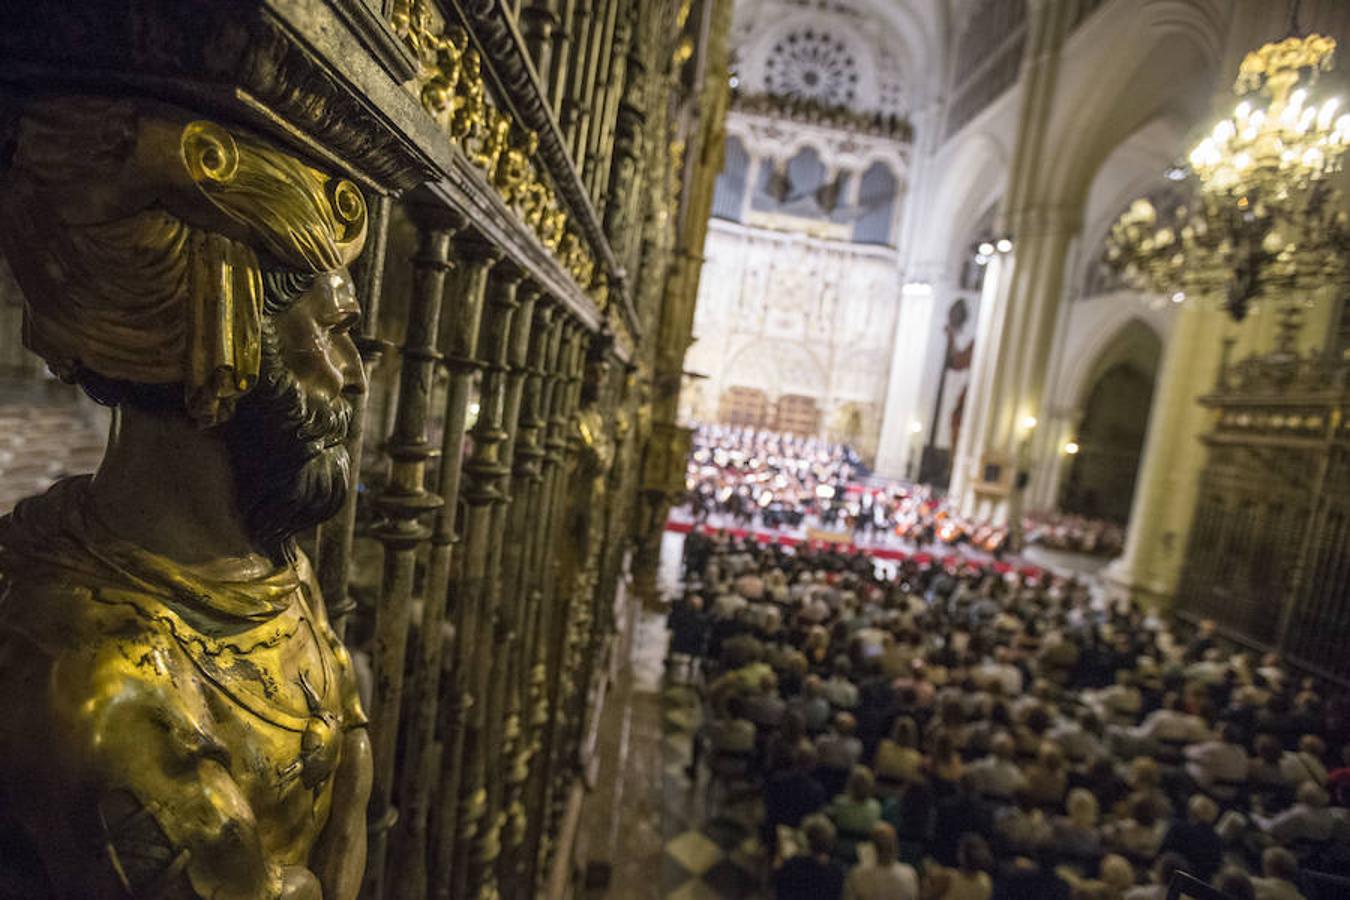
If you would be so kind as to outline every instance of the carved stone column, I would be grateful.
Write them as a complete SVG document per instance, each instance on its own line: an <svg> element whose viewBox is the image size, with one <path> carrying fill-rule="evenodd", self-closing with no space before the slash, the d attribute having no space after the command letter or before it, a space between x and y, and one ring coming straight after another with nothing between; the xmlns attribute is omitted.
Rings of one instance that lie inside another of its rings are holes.
<svg viewBox="0 0 1350 900"><path fill-rule="evenodd" d="M474 377L481 366L474 358L489 271L496 257L482 253L461 259L441 316L439 345L449 372L445 403L438 487L447 502L437 511L431 534L426 586L416 652L413 663L403 759L398 788L401 821L395 839L390 870L399 876L391 883L391 896L419 900L428 894L428 860L433 857L430 833L432 803L439 798L442 805L453 801L454 781L451 773L443 772L435 752L437 722L447 718L442 703L454 711L455 732L462 729L459 685L449 683L442 700L443 648L453 639L446 615L458 506L462 454L465 443L468 400Z"/></svg>
<svg viewBox="0 0 1350 900"><path fill-rule="evenodd" d="M369 855L362 897L380 899L389 831L398 814L392 804L398 731L401 711L407 639L411 613L417 548L432 535L419 517L442 506L441 497L424 490L425 463L435 450L425 435L434 371L439 356L434 345L437 330L454 225L428 208L414 207L419 229L419 247L414 259L414 290L402 356L399 397L394 427L386 448L391 461L389 483L376 503L386 519L372 532L384 547L385 558L380 605L377 609L372 657L374 687L371 726L375 766L370 807Z"/></svg>
<svg viewBox="0 0 1350 900"><path fill-rule="evenodd" d="M496 853L487 812L488 760L493 751L488 744L488 690L495 615L491 605L494 515L496 506L505 500L502 481L510 470L500 457L506 440L507 360L521 274L518 270L498 268L489 281L488 297L477 352L484 367L479 417L472 433L473 450L465 465L465 545L460 578L456 586L457 600L464 606L459 664L465 667L473 705L464 745L460 824L452 876L452 897L467 897Z"/></svg>
<svg viewBox="0 0 1350 900"><path fill-rule="evenodd" d="M1039 209L1016 220L1017 248L1000 269L986 274L987 279L997 274L996 299L987 317L981 305L966 413L957 446L950 493L965 514L1006 521L1018 528L1020 517L1008 515L1017 482L1017 471L1025 470L1028 460L1037 456L1049 430L1031 428L1027 416L1048 419L1042 407L1050 347L1062 294L1065 262L1070 241L1079 224L1075 217L1058 208ZM985 471L1002 470L1002 479L993 483L984 481Z"/></svg>
<svg viewBox="0 0 1350 900"><path fill-rule="evenodd" d="M1149 414L1147 435L1140 461L1124 551L1102 573L1113 593L1128 595L1132 601L1163 608L1169 607L1178 586L1206 454L1196 451L1204 435L1212 426L1213 412L1197 402L1206 392L1213 390L1214 374L1220 367L1226 345L1223 336L1235 337L1239 330L1222 311L1201 302L1187 302L1179 311L1167 344Z"/></svg>

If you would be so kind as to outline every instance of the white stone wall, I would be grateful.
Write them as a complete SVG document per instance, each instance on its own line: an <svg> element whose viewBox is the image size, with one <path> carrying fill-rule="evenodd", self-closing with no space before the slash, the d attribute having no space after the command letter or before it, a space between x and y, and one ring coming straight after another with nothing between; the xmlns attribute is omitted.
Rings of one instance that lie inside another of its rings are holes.
<svg viewBox="0 0 1350 900"><path fill-rule="evenodd" d="M695 342L686 357L685 369L708 377L686 390L683 409L691 418L709 422L717 417L719 399L726 389L735 386L763 389L771 403L784 394L798 394L815 399L822 413L822 426L837 435L852 408L859 410L863 428L857 448L868 457L875 453L893 349L900 298L899 272L894 250L750 228L715 220L709 231L694 327Z"/></svg>

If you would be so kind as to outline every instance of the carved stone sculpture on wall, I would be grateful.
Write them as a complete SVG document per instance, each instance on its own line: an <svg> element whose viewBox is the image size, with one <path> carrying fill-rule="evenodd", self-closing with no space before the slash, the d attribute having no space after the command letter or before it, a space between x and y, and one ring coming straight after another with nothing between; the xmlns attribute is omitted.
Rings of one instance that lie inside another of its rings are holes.
<svg viewBox="0 0 1350 900"><path fill-rule="evenodd" d="M365 389L360 359L348 333L360 315L346 267L364 244L367 211L359 189L265 142L164 106L131 101L57 96L6 111L8 164L0 176L0 239L26 296L25 343L59 375L115 409L109 447L96 475L66 479L0 521L0 876L0 894L29 897L355 898L364 864L369 747L349 656L328 623L313 571L292 537L337 511L347 490L346 438L353 395Z"/></svg>

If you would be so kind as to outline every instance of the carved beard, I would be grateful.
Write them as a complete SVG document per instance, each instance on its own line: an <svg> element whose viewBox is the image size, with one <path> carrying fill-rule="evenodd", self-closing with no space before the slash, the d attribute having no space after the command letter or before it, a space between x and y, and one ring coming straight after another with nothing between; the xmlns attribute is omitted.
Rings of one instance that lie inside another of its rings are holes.
<svg viewBox="0 0 1350 900"><path fill-rule="evenodd" d="M262 327L260 374L256 386L238 402L234 415L222 428L232 461L239 505L248 530L259 546L279 564L295 558L294 535L331 518L342 506L348 490L349 458L345 445L353 410L344 398L332 403L312 399L281 358L273 326L265 317Z"/></svg>

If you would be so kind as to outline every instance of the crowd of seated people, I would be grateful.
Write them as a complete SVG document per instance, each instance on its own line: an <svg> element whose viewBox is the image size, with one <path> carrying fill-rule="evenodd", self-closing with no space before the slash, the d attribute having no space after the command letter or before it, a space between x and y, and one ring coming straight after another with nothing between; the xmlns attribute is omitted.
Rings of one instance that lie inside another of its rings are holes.
<svg viewBox="0 0 1350 900"><path fill-rule="evenodd" d="M1074 580L924 567L906 560L894 578L880 578L865 557L837 549L789 548L697 533L686 544L684 591L671 610L671 675L697 686L706 708L692 770L716 797L748 791L763 801L759 830L773 895L785 900L1057 898L1161 900L1174 872L1186 872L1238 900L1287 900L1347 895L1350 853L1350 718L1345 697L1266 658L1225 646L1209 623L1192 630L1131 607L1105 607Z"/></svg>
<svg viewBox="0 0 1350 900"><path fill-rule="evenodd" d="M860 542L886 543L893 538L917 546L969 546L983 553L999 555L1007 548L1009 528L960 514L929 486L883 482L870 476L853 448L817 438L733 426L705 425L696 430L686 476L686 505L693 520L743 528L761 527L767 530L813 528L852 534ZM1112 555L1123 547L1123 530L1117 525L1076 516L1040 515L1026 517L1024 524L1028 542L1079 552Z"/></svg>
<svg viewBox="0 0 1350 900"><path fill-rule="evenodd" d="M1053 513L1035 513L1025 517L1026 542L1056 549L1094 555L1117 556L1123 549L1125 536L1123 527L1112 522L1077 515Z"/></svg>

